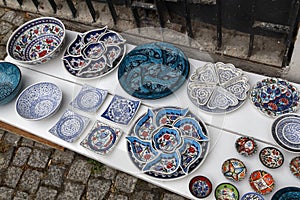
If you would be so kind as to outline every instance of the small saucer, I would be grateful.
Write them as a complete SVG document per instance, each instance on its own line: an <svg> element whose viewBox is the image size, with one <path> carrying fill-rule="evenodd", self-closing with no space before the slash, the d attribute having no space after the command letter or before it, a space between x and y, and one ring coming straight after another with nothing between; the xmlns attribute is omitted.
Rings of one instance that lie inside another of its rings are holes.
<svg viewBox="0 0 300 200"><path fill-rule="evenodd" d="M225 161L222 166L222 172L224 176L228 179L235 181L240 181L244 179L246 175L247 171L247 169L243 162L237 159L233 158L232 158Z"/></svg>
<svg viewBox="0 0 300 200"><path fill-rule="evenodd" d="M215 190L215 196L216 200L225 200L223 199L238 200L239 198L239 192L237 188L233 185L230 183L222 183L218 185Z"/></svg>
<svg viewBox="0 0 300 200"><path fill-rule="evenodd" d="M190 181L189 185L189 189L192 194L193 195L198 198L204 198L208 197L211 194L212 190L212 184L210 180L207 177L203 176L194 176Z"/></svg>
<svg viewBox="0 0 300 200"><path fill-rule="evenodd" d="M248 157L254 155L257 151L257 145L254 139L250 137L244 136L246 137L241 137L237 139L235 143L235 147L238 153L244 156Z"/></svg>
<svg viewBox="0 0 300 200"><path fill-rule="evenodd" d="M257 193L253 192L249 192L245 194L241 197L241 200L264 200L263 196Z"/></svg>
<svg viewBox="0 0 300 200"><path fill-rule="evenodd" d="M296 156L298 157L294 157L291 161L289 165L291 173L299 179L300 179L300 156Z"/></svg>
<svg viewBox="0 0 300 200"><path fill-rule="evenodd" d="M284 157L280 150L276 149L278 148L270 147L266 147L260 151L259 156L260 160L264 166L265 166L272 169L278 168L282 165L284 161Z"/></svg>
<svg viewBox="0 0 300 200"><path fill-rule="evenodd" d="M258 193L264 195L269 193L272 192L275 186L275 181L270 173L267 172L263 170L257 170L253 172L252 172L249 178L249 183L253 190Z"/></svg>

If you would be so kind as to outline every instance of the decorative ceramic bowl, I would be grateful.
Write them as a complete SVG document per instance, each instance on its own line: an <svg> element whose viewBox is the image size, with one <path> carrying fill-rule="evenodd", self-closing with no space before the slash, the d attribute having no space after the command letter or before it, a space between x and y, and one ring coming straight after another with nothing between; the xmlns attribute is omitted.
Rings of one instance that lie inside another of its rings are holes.
<svg viewBox="0 0 300 200"><path fill-rule="evenodd" d="M290 161L289 166L290 170L293 175L299 179L300 179L300 156L296 156L298 157L295 157Z"/></svg>
<svg viewBox="0 0 300 200"><path fill-rule="evenodd" d="M41 82L32 85L26 88L19 96L16 103L16 110L19 115L24 118L30 120L38 120L46 118L50 116L56 112L60 106L62 99L62 92L60 88L54 84L49 82Z"/></svg>
<svg viewBox="0 0 300 200"><path fill-rule="evenodd" d="M299 200L300 198L300 188L298 187L284 187L279 190L273 195L271 200Z"/></svg>
<svg viewBox="0 0 300 200"><path fill-rule="evenodd" d="M280 150L274 147L266 147L262 149L259 154L259 158L262 164L267 167L273 169L278 168L283 165L284 161L284 156Z"/></svg>
<svg viewBox="0 0 300 200"><path fill-rule="evenodd" d="M229 183L221 183L216 187L215 192L215 199L218 200L239 200L239 192L238 190L233 184Z"/></svg>
<svg viewBox="0 0 300 200"><path fill-rule="evenodd" d="M198 198L205 198L209 196L211 194L212 190L212 184L210 180L207 177L203 176L196 176L192 178L189 183L189 189L192 194L193 195Z"/></svg>
<svg viewBox="0 0 300 200"><path fill-rule="evenodd" d="M249 183L253 190L258 193L264 195L272 192L275 186L275 181L270 173L267 172L263 170L257 170L253 172L252 172L249 178Z"/></svg>
<svg viewBox="0 0 300 200"><path fill-rule="evenodd" d="M198 68L190 77L188 83L187 92L190 99L194 104L202 110L211 113L215 114L229 112L233 111L239 108L243 103L247 97L247 93L250 88L248 81L248 77L243 73L243 71L237 68L232 64L226 64L219 62L215 63L208 63L202 67Z"/></svg>
<svg viewBox="0 0 300 200"><path fill-rule="evenodd" d="M15 65L11 63L7 62L0 62L0 105L3 105L9 102L17 95L21 88L21 79L22 77L20 69Z"/></svg>
<svg viewBox="0 0 300 200"><path fill-rule="evenodd" d="M11 36L8 41L7 46L7 51L8 55L18 62L26 64L40 64L48 61L57 55L61 49L65 38L65 28L63 23L59 20L55 18L49 17L42 17L30 21L19 27Z"/></svg>
<svg viewBox="0 0 300 200"><path fill-rule="evenodd" d="M250 156L254 155L257 151L257 144L254 139L254 138L249 137L245 136L242 136L237 139L235 143L235 147L238 153L242 155L247 157Z"/></svg>
<svg viewBox="0 0 300 200"><path fill-rule="evenodd" d="M241 200L264 200L264 197L261 195L257 193L253 192L249 192L245 194L241 197Z"/></svg>
<svg viewBox="0 0 300 200"><path fill-rule="evenodd" d="M240 181L244 179L247 173L247 169L243 162L242 161L235 158L233 158L226 160L222 165L222 172L225 177L230 180L236 181Z"/></svg>
<svg viewBox="0 0 300 200"><path fill-rule="evenodd" d="M207 128L201 120L187 109L183 109L174 107L165 107L167 108L148 109L147 113L140 117L132 128L128 137L126 137L127 141L127 146L129 153L131 159L138 169L149 176L161 179L168 180L185 177L186 176L197 169L204 161L208 153L209 147L209 138Z"/></svg>

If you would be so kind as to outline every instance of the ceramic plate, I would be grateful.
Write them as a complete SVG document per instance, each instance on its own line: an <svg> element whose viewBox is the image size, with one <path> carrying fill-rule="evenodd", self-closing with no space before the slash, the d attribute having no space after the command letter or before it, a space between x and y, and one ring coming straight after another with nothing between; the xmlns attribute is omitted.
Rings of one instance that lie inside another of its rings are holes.
<svg viewBox="0 0 300 200"><path fill-rule="evenodd" d="M74 41L68 46L66 50L63 58L63 62L66 70L72 75L76 77L81 78L87 79L100 77L106 75L117 67L123 58L126 52L125 44L126 40L119 34L105 27L101 29L97 29L86 32L83 34L78 34Z"/></svg>
<svg viewBox="0 0 300 200"><path fill-rule="evenodd" d="M68 142L73 142L78 139L78 138L83 132L88 124L90 120L86 117L78 114L68 109L67 109L56 124L49 130L49 132L63 140L67 141Z"/></svg>
<svg viewBox="0 0 300 200"><path fill-rule="evenodd" d="M268 78L256 83L252 90L250 94L250 99L254 106L260 111L270 117L275 117L287 113L296 112L299 108L299 93L296 87L284 80L276 78Z"/></svg>
<svg viewBox="0 0 300 200"><path fill-rule="evenodd" d="M128 94L141 99L158 99L170 95L180 87L184 83L188 76L190 68L190 66L187 58L181 50L170 44L161 42L154 43L151 43L138 46L128 53L124 58L119 67L118 74L118 78L121 85Z"/></svg>
<svg viewBox="0 0 300 200"><path fill-rule="evenodd" d="M300 116L297 114L286 114L281 116L280 116L273 122L272 127L272 135L277 144L278 144L283 148L288 151L296 153L300 153Z"/></svg>
<svg viewBox="0 0 300 200"><path fill-rule="evenodd" d="M222 165L222 172L225 177L230 180L235 181L240 181L244 179L247 173L247 169L243 162L242 161L235 158L233 158L226 160Z"/></svg>
<svg viewBox="0 0 300 200"><path fill-rule="evenodd" d="M132 120L139 108L140 102L141 101L136 101L127 99L123 97L116 95L115 95L111 101L109 105L105 111L101 116L113 122L126 125Z"/></svg>
<svg viewBox="0 0 300 200"><path fill-rule="evenodd" d="M284 157L281 151L276 148L272 147L266 147L262 149L259 154L259 158L262 164L267 167L273 169L278 168L283 165L284 161Z"/></svg>
<svg viewBox="0 0 300 200"><path fill-rule="evenodd" d="M237 188L233 185L230 183L222 183L218 185L215 190L215 196L216 200L238 200L239 198L239 192Z"/></svg>
<svg viewBox="0 0 300 200"><path fill-rule="evenodd" d="M205 198L209 196L211 194L212 190L212 184L210 180L207 177L203 176L196 176L192 178L189 183L189 189L192 194L193 195L198 198Z"/></svg>
<svg viewBox="0 0 300 200"><path fill-rule="evenodd" d="M108 92L105 90L99 89L88 85L84 85L78 94L75 98L70 104L72 107L83 111L86 112L95 113L99 108L102 104L106 97Z"/></svg>
<svg viewBox="0 0 300 200"><path fill-rule="evenodd" d="M148 109L147 113L140 117L132 128L128 137L126 137L128 150L130 158L137 168L147 175L164 180L170 180L175 178L184 177L197 169L204 161L209 149L209 138L207 129L201 120L187 109L183 109L172 107L165 107L167 108Z"/></svg>
<svg viewBox="0 0 300 200"><path fill-rule="evenodd" d="M62 99L62 92L60 88L56 85L52 83L48 82L41 82L30 86L25 89L19 96L16 103L16 110L19 115L24 118L30 120L38 120L43 119L50 116L55 113L58 109L61 103Z"/></svg>
<svg viewBox="0 0 300 200"><path fill-rule="evenodd" d="M241 200L264 200L263 196L257 193L253 192L249 192L245 194L241 197Z"/></svg>
<svg viewBox="0 0 300 200"><path fill-rule="evenodd" d="M300 156L296 156L298 157L295 157L290 161L289 166L290 170L293 175L299 179L300 179Z"/></svg>
<svg viewBox="0 0 300 200"><path fill-rule="evenodd" d="M96 121L92 129L88 135L86 137L80 144L84 147L97 153L104 155L111 151L115 146L117 143L123 132L119 129L106 124L99 121Z"/></svg>
<svg viewBox="0 0 300 200"><path fill-rule="evenodd" d="M263 170L257 170L253 172L252 172L249 178L249 183L253 190L258 193L264 195L272 192L275 186L275 181L270 173L267 172Z"/></svg>
<svg viewBox="0 0 300 200"><path fill-rule="evenodd" d="M243 103L247 97L247 93L250 87L247 76L243 72L242 70L235 68L235 66L231 64L226 64L220 62L213 64L214 63L209 63L204 66L197 69L190 77L188 83L187 92L190 99L194 104L202 110L215 114L229 112L233 111L239 108Z"/></svg>
<svg viewBox="0 0 300 200"><path fill-rule="evenodd" d="M273 195L271 200L296 200L300 199L300 188L296 187L284 187L286 188L282 188L279 190Z"/></svg>

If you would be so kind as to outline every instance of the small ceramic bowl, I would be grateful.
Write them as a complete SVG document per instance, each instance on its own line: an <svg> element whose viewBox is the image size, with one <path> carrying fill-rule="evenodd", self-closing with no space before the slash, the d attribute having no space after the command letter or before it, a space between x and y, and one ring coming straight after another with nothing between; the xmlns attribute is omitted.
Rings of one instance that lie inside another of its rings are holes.
<svg viewBox="0 0 300 200"><path fill-rule="evenodd" d="M3 105L9 103L19 92L21 88L21 79L22 77L20 69L14 64L7 62L1 62L0 60L0 105Z"/></svg>
<svg viewBox="0 0 300 200"><path fill-rule="evenodd" d="M44 63L55 57L59 52L62 48L65 37L65 27L63 23L59 20L55 18L49 17L42 17L30 21L26 23L21 26L16 30L14 32L9 39L7 45L7 51L8 55L18 62L26 64L39 64Z"/></svg>

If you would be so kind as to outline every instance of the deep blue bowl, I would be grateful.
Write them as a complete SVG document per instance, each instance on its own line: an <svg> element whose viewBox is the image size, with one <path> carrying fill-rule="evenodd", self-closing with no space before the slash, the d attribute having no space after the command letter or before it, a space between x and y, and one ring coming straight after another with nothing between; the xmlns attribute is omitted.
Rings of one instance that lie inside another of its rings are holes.
<svg viewBox="0 0 300 200"><path fill-rule="evenodd" d="M8 103L16 97L21 88L21 78L22 78L20 69L14 64L7 62L0 62L0 105L4 105L4 104Z"/></svg>

